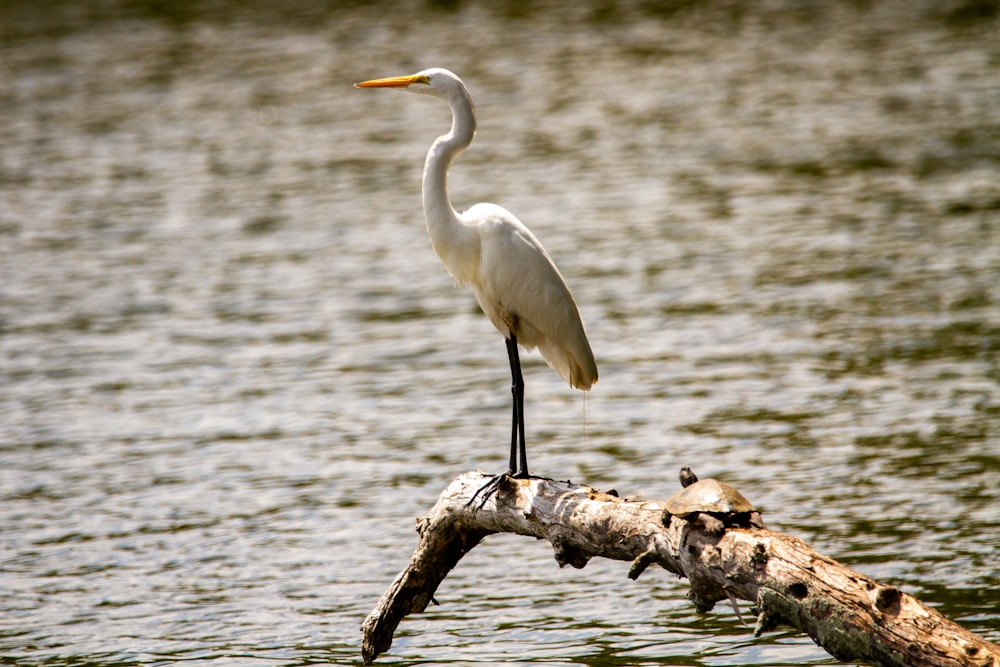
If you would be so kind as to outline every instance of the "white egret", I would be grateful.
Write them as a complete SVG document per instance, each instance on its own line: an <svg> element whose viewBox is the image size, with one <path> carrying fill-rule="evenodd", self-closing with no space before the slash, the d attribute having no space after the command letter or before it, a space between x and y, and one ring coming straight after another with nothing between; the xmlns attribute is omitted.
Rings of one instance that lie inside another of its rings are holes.
<svg viewBox="0 0 1000 667"><path fill-rule="evenodd" d="M370 80L355 85L362 88L386 87L435 96L447 101L452 113L451 131L435 140L427 154L422 181L423 206L427 229L434 249L458 285L470 284L483 313L505 338L512 377L513 411L509 474L523 479L529 476L526 454L524 419L524 389L517 344L529 350L537 347L548 364L573 387L588 391L598 378L596 363L576 305L564 279L539 241L523 223L502 207L482 202L460 214L452 206L447 191L447 171L458 155L471 144L477 125L472 97L459 77L447 70L434 67L409 76Z"/></svg>

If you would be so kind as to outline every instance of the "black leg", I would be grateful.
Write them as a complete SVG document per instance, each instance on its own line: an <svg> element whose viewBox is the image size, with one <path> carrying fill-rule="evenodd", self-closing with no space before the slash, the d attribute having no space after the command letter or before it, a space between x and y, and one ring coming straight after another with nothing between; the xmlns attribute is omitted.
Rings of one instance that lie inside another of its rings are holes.
<svg viewBox="0 0 1000 667"><path fill-rule="evenodd" d="M512 334L510 338L505 341L511 368L513 404L511 441L509 465L507 474L517 478L530 478L526 461L525 431L523 413L524 384L520 364L516 336ZM498 489L505 476L501 474L492 476L489 481L474 493L466 506L475 506L476 511L481 509L489 499Z"/></svg>
<svg viewBox="0 0 1000 667"><path fill-rule="evenodd" d="M529 474L526 459L526 451L524 417L524 385L519 358L516 335L512 334L506 341L512 376L513 414L510 461L509 472L518 478L529 478Z"/></svg>
<svg viewBox="0 0 1000 667"><path fill-rule="evenodd" d="M512 404L512 424L509 465L507 474L514 475L517 469L517 461L518 425L518 409L516 397L516 391L512 385L512 392L514 396ZM514 359L517 354L516 347L516 342L512 343L512 339L505 339L508 355L510 361L512 377L514 373ZM512 344L514 352L512 352Z"/></svg>

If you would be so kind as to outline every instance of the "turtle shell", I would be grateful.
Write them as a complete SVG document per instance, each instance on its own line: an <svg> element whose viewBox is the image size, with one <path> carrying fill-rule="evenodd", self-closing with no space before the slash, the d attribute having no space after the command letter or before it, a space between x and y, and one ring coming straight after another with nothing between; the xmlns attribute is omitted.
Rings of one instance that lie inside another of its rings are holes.
<svg viewBox="0 0 1000 667"><path fill-rule="evenodd" d="M698 512L704 512L721 515L732 515L757 512L750 502L737 491L734 487L714 479L704 479L691 484L666 500L666 509L670 514L684 518Z"/></svg>

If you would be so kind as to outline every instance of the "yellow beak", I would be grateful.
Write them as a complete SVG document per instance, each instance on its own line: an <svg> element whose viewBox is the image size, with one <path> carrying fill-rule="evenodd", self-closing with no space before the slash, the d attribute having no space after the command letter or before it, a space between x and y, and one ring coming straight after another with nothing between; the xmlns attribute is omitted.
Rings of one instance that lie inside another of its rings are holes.
<svg viewBox="0 0 1000 667"><path fill-rule="evenodd" d="M411 75L407 76L395 77L370 80L354 84L357 88L378 87L402 88L414 84L428 84L429 80L427 76L421 75Z"/></svg>

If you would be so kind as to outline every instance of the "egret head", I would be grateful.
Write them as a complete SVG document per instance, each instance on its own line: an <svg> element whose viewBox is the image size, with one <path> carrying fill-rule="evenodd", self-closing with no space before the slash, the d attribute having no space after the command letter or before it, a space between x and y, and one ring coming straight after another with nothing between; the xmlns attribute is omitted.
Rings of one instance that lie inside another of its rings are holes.
<svg viewBox="0 0 1000 667"><path fill-rule="evenodd" d="M430 68L412 75L370 80L354 84L358 88L384 87L422 94L427 94L446 99L465 91L464 85L458 77L448 70L441 68Z"/></svg>

